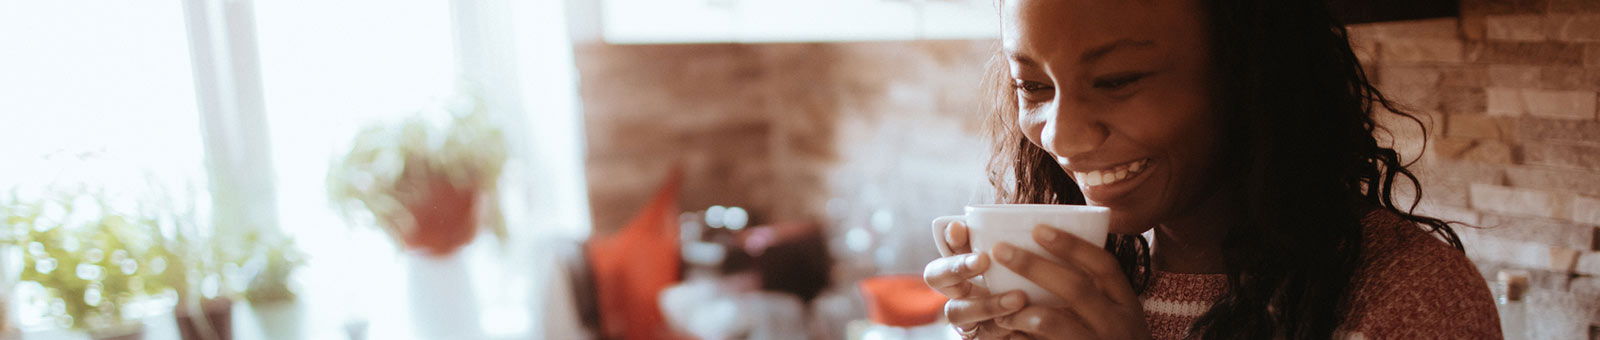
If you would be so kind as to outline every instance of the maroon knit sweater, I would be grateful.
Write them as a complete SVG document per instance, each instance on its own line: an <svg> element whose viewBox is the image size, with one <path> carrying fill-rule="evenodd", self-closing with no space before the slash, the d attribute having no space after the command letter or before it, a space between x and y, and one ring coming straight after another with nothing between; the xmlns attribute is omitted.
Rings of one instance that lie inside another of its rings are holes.
<svg viewBox="0 0 1600 340"><path fill-rule="evenodd" d="M1501 335L1497 313L1486 281L1465 255L1416 225L1391 212L1379 208L1363 218L1363 255L1348 292L1349 307L1345 322L1335 334L1335 339L1500 339ZM1156 271L1141 298L1148 324L1156 340L1183 339L1196 319L1226 292L1226 274L1181 274Z"/></svg>

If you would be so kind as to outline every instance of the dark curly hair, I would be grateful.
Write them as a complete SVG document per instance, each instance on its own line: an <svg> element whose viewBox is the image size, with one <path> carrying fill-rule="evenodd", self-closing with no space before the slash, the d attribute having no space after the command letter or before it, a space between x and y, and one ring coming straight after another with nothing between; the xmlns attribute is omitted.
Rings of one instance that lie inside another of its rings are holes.
<svg viewBox="0 0 1600 340"><path fill-rule="evenodd" d="M1374 133L1387 131L1374 121L1374 114L1394 114L1423 126L1422 121L1385 97L1371 83L1351 48L1346 28L1332 17L1325 1L1275 0L1195 0L1203 3L1219 97L1214 111L1224 121L1224 163L1234 175L1224 184L1241 194L1236 207L1243 217L1225 234L1223 258L1228 277L1229 292L1198 320L1190 335L1213 339L1242 338L1328 339L1343 321L1348 285L1358 266L1361 252L1361 217L1378 208L1415 222L1459 250L1463 246L1448 222L1413 213L1422 195L1421 184L1393 148L1380 145ZM992 59L986 86L994 100L987 126L995 144L988 175L1002 203L1084 204L1084 198L1071 177L1045 151L1025 138L1017 123L1017 104L1003 54ZM1142 291L1151 273L1148 242L1140 235L1110 235L1105 248L1117 256L1136 291ZM1402 177L1415 194L1407 206L1396 205L1394 188Z"/></svg>

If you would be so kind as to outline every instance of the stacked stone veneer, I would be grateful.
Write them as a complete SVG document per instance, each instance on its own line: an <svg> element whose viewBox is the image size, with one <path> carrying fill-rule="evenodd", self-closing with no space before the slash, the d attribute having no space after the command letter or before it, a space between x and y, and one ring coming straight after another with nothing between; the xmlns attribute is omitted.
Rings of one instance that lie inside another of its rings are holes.
<svg viewBox="0 0 1600 340"><path fill-rule="evenodd" d="M1597 94L1600 89L1600 1L1525 0L1515 1L1463 0L1460 18L1359 25L1351 28L1358 52L1380 88L1426 121L1428 142L1416 168L1426 188L1420 212L1473 225L1477 228L1458 228L1470 255L1489 279L1502 269L1529 270L1535 289L1529 297L1530 328L1547 338L1589 338L1593 325L1600 324L1600 245L1600 122L1597 118ZM1397 145L1412 156L1422 149L1420 128L1387 118Z"/></svg>

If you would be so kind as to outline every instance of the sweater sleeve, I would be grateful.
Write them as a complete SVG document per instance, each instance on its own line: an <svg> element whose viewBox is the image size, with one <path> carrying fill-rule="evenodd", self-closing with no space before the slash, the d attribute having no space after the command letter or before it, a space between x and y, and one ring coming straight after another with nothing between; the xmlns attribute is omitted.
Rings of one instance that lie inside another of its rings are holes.
<svg viewBox="0 0 1600 340"><path fill-rule="evenodd" d="M1376 339L1498 339L1502 337L1497 312L1485 279L1462 251L1455 249L1412 223L1388 212L1377 212L1366 219L1364 237L1363 264L1353 282L1344 329L1353 338Z"/></svg>

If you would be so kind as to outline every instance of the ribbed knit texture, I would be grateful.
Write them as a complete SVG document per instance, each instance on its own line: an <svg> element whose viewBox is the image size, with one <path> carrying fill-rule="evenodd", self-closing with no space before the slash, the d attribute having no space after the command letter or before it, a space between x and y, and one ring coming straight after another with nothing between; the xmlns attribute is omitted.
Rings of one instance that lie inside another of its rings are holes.
<svg viewBox="0 0 1600 340"><path fill-rule="evenodd" d="M1376 210L1363 218L1363 254L1346 299L1346 319L1335 339L1501 339L1498 317L1486 281L1465 255L1413 223L1385 210ZM1158 340L1183 339L1197 319L1227 292L1227 276L1222 274L1181 274L1156 271L1146 291L1140 296L1153 337Z"/></svg>

